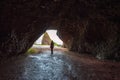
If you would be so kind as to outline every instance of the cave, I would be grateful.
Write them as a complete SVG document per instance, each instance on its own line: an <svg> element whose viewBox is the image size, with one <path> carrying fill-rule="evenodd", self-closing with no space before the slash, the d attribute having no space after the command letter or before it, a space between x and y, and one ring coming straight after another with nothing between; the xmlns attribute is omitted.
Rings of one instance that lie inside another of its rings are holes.
<svg viewBox="0 0 120 80"><path fill-rule="evenodd" d="M120 26L119 20L120 16L120 9L119 11L120 6L119 2L116 0L107 0L103 1L97 0L90 0L92 1L86 0L33 0L35 1L29 0L1 0L0 3L0 11L1 9L0 16L0 59L7 58L11 56L20 55L25 53L33 44L38 38L40 36L48 29L57 29L59 37L62 39L67 48L71 51L77 52L81 54L89 54L102 59L106 59L119 60L120 58L120 30L119 26Z"/></svg>

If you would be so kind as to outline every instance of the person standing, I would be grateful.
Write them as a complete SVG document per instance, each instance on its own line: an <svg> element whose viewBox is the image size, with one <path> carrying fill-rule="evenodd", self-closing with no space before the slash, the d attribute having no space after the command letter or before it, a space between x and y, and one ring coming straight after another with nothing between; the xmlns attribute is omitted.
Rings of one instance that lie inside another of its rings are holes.
<svg viewBox="0 0 120 80"><path fill-rule="evenodd" d="M52 39L50 46L51 50L51 54L53 54L54 43Z"/></svg>

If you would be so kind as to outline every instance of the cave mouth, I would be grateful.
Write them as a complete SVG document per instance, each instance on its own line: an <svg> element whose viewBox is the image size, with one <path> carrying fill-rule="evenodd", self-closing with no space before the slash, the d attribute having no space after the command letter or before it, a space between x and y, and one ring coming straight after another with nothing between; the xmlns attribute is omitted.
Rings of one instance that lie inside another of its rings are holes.
<svg viewBox="0 0 120 80"><path fill-rule="evenodd" d="M28 49L26 53L28 54L35 53L41 53L47 50L50 50L50 45L52 40L54 43L54 51L60 51L58 50L63 51L68 51L68 49L64 47L64 43L63 42L59 37L58 35L59 35L56 29L49 29L45 31L34 43L31 48Z"/></svg>
<svg viewBox="0 0 120 80"><path fill-rule="evenodd" d="M66 50L68 49L64 48L63 44L64 44L62 40L61 40L57 34L57 30L53 29L55 30L50 29L48 30L46 30L34 43L31 48L29 48L27 52L28 54L35 53L40 53L47 50L50 50L50 45L52 40L54 43L54 50Z"/></svg>
<svg viewBox="0 0 120 80"><path fill-rule="evenodd" d="M50 45L51 41L52 40L53 40L55 47L63 47L63 42L59 37L57 34L57 30L55 29L49 29L47 30L34 42L33 46L46 46L46 47Z"/></svg>

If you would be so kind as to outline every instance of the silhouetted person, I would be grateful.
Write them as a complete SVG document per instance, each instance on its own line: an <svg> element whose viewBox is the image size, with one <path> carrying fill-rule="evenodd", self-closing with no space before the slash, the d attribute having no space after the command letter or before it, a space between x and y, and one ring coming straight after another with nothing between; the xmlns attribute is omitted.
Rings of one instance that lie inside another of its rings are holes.
<svg viewBox="0 0 120 80"><path fill-rule="evenodd" d="M53 54L54 42L52 40L50 46L51 50L51 54Z"/></svg>

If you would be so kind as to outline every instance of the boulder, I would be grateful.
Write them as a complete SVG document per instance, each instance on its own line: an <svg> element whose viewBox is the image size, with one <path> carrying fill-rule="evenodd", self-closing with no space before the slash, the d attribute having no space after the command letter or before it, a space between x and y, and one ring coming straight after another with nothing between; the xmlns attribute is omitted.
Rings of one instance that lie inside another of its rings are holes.
<svg viewBox="0 0 120 80"><path fill-rule="evenodd" d="M47 32L45 32L43 36L42 43L42 45L50 45L51 41L51 40Z"/></svg>

